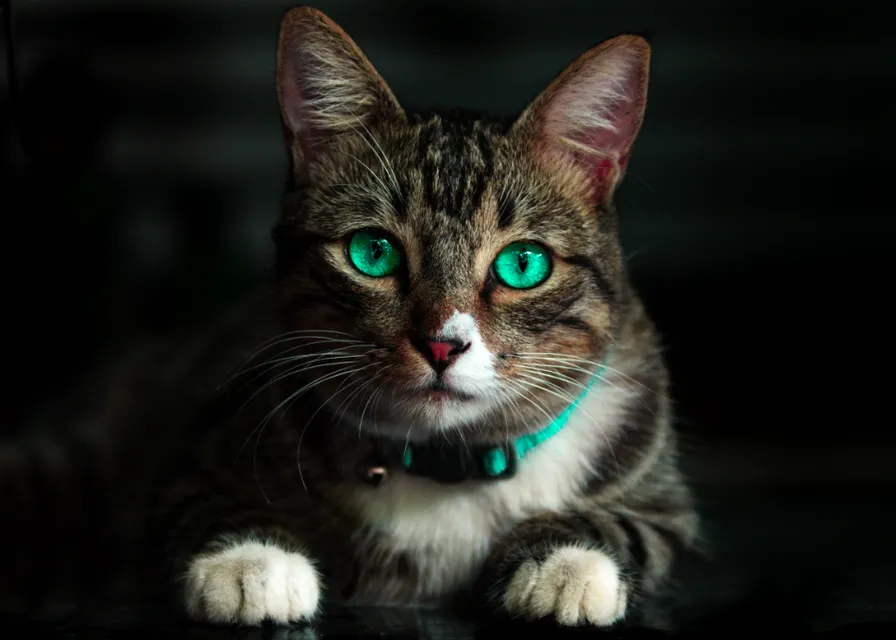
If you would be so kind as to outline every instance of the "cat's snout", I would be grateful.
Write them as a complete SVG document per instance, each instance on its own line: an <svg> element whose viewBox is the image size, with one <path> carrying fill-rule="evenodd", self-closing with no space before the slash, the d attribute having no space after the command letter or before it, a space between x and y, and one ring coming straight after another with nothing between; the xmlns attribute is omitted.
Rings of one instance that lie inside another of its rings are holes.
<svg viewBox="0 0 896 640"><path fill-rule="evenodd" d="M415 342L416 347L436 372L440 374L446 370L456 359L470 348L471 343L453 339L445 340L446 339L438 340L426 338Z"/></svg>

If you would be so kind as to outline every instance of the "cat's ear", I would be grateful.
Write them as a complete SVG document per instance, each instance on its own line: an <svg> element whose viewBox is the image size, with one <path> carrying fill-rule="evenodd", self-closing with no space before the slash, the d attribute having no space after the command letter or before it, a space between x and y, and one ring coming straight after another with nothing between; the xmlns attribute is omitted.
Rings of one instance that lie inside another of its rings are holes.
<svg viewBox="0 0 896 640"><path fill-rule="evenodd" d="M539 158L550 169L571 161L587 172L593 184L595 200L604 200L610 197L625 173L633 144L642 124L646 104L650 54L650 45L639 36L625 35L608 40L583 54L560 74L528 107L514 125L514 129L528 141Z"/></svg>
<svg viewBox="0 0 896 640"><path fill-rule="evenodd" d="M357 45L336 23L319 11L310 7L303 6L289 10L282 19L278 46L276 81L284 133L297 171L304 171L317 152L339 134L362 130L376 119L389 117L402 118L403 112L392 92Z"/></svg>

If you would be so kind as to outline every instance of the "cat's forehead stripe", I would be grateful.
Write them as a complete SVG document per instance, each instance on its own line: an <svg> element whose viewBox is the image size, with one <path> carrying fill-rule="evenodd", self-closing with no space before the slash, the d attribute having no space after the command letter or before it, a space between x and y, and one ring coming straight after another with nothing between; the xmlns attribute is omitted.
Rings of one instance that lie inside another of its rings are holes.
<svg viewBox="0 0 896 640"><path fill-rule="evenodd" d="M423 200L430 210L466 221L471 220L481 206L486 187L494 174L494 150L488 124L476 119L447 119L436 115L420 123L418 144Z"/></svg>
<svg viewBox="0 0 896 640"><path fill-rule="evenodd" d="M504 229L508 227L513 223L515 212L515 202L511 194L505 190L500 193L498 199L498 227Z"/></svg>

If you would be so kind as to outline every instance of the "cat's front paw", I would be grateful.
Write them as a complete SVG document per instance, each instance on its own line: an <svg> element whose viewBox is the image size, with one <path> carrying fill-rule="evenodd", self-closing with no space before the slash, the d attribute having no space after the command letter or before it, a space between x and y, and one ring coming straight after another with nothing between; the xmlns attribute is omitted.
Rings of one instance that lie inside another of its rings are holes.
<svg viewBox="0 0 896 640"><path fill-rule="evenodd" d="M206 622L257 625L266 620L276 623L285 624L309 618L316 612L320 598L320 587L318 575L309 560L301 554L286 551L275 545L248 541L215 552L198 556L191 561L186 578L185 592L187 612L193 619Z"/></svg>
<svg viewBox="0 0 896 640"><path fill-rule="evenodd" d="M625 583L615 562L603 552L575 547L560 547L551 553L545 561L527 560L517 569L505 591L503 602L505 608L510 614L530 619L543 618L553 616L558 623L565 626L589 624L601 627L606 627L621 619L625 613L628 594Z"/></svg>

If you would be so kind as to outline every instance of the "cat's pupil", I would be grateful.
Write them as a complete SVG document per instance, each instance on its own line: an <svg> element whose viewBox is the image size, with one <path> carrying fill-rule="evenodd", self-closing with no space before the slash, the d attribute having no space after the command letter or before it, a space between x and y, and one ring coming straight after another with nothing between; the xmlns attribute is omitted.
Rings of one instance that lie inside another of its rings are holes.
<svg viewBox="0 0 896 640"><path fill-rule="evenodd" d="M374 241L372 244L372 257L374 261L379 260L383 253L382 243L378 241Z"/></svg>
<svg viewBox="0 0 896 640"><path fill-rule="evenodd" d="M521 251L518 255L518 267L520 272L525 272L527 268L529 259L527 253Z"/></svg>

